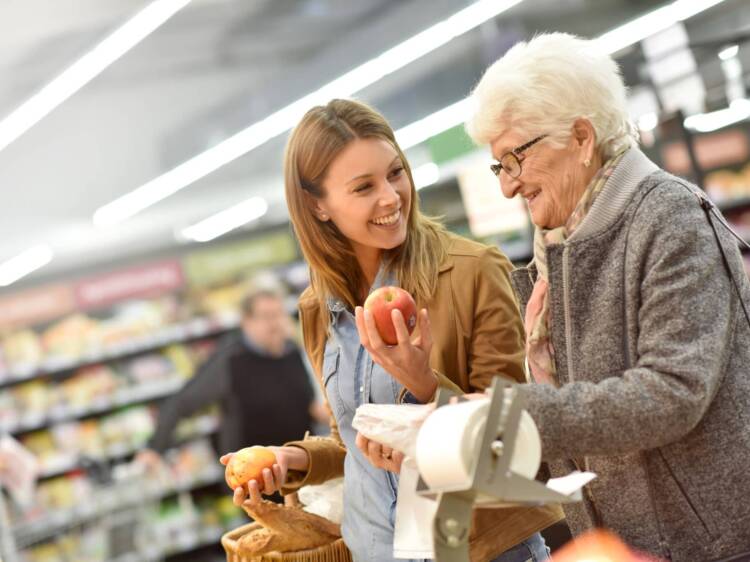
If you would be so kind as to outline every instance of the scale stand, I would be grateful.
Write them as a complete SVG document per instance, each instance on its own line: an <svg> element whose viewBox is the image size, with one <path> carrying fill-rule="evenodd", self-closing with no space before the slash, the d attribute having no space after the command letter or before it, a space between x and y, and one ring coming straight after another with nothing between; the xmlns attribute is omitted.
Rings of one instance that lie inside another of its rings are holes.
<svg viewBox="0 0 750 562"><path fill-rule="evenodd" d="M417 494L437 501L438 505L433 524L434 553L436 562L469 562L469 536L472 514L478 495L494 497L499 501L516 505L535 506L551 503L567 503L581 500L580 493L569 496L553 491L540 482L517 475L509 469L525 401L522 386L509 383L496 376L491 387L492 394L486 421L480 437L479 457L473 466L469 483L456 487L429 488L420 477L417 487ZM450 390L440 388L435 407L445 406L454 395Z"/></svg>

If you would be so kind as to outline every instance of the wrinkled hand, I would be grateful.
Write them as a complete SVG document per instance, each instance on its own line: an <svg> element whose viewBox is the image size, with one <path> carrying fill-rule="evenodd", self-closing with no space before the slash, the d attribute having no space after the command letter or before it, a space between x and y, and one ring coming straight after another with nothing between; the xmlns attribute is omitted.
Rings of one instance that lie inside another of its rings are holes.
<svg viewBox="0 0 750 562"><path fill-rule="evenodd" d="M262 483L254 479L249 481L246 485L238 487L234 489L233 500L234 505L241 506L246 499L251 502L259 501L262 494L270 495L281 489L286 481L286 477L289 466L289 460L288 447L279 447L272 446L268 447L275 454L277 462L273 465L271 469L267 468L263 469L262 474ZM234 454L233 452L224 455L219 459L222 465L226 466Z"/></svg>
<svg viewBox="0 0 750 562"><path fill-rule="evenodd" d="M374 467L393 472L399 474L404 455L402 452L392 449L392 448L369 439L359 432L356 437L356 446Z"/></svg>
<svg viewBox="0 0 750 562"><path fill-rule="evenodd" d="M427 402L432 398L439 383L429 364L430 352L433 344L427 311L423 309L419 311L418 318L419 335L411 339L402 314L399 310L393 309L391 313L397 337L397 345L390 346L384 343L377 329L372 313L358 306L355 310L355 317L361 343L373 359L417 398L422 402Z"/></svg>

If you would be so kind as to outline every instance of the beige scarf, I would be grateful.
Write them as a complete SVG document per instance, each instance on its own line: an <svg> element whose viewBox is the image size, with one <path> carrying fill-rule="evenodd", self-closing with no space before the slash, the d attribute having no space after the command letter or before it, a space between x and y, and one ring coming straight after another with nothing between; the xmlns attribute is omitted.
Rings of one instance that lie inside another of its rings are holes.
<svg viewBox="0 0 750 562"><path fill-rule="evenodd" d="M534 237L534 261L538 274L531 296L527 304L524 322L526 334L526 353L531 374L536 382L553 384L557 382L554 350L550 338L550 320L548 296L549 281L546 257L546 246L564 243L581 223L624 154L624 149L605 163L592 178L573 212L563 226L550 230L536 229Z"/></svg>

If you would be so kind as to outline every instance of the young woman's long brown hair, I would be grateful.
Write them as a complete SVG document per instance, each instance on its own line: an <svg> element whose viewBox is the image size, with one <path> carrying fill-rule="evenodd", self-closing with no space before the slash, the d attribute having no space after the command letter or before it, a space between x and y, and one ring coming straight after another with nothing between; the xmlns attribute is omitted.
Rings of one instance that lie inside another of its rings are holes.
<svg viewBox="0 0 750 562"><path fill-rule="evenodd" d="M428 302L435 290L439 266L445 256L445 229L441 224L425 216L419 211L417 194L409 165L395 138L394 132L383 116L367 105L358 101L336 99L323 106L317 106L309 110L293 131L287 143L284 160L285 190L291 221L305 258L310 267L312 286L323 308L328 295L340 299L352 309L361 303L361 293L366 284L363 274L350 243L331 221L323 222L316 217L312 209L311 198L320 199L325 197L323 183L331 163L344 148L355 139L376 138L388 141L398 153L411 185L411 202L407 223L407 236L402 245L384 254L387 266L394 273L401 287L410 292L421 306Z"/></svg>

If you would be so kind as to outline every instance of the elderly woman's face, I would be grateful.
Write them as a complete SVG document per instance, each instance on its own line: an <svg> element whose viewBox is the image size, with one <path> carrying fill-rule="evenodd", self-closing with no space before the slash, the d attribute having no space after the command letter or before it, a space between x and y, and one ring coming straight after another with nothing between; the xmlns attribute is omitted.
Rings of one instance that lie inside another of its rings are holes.
<svg viewBox="0 0 750 562"><path fill-rule="evenodd" d="M502 169L498 175L504 197L511 198L519 195L526 200L531 215L532 223L547 230L564 225L585 190L589 177L582 163L580 148L573 136L565 148L554 148L545 137L517 155L521 168L520 176L514 178ZM500 161L505 154L533 140L522 135L509 128L490 144L494 158Z"/></svg>

